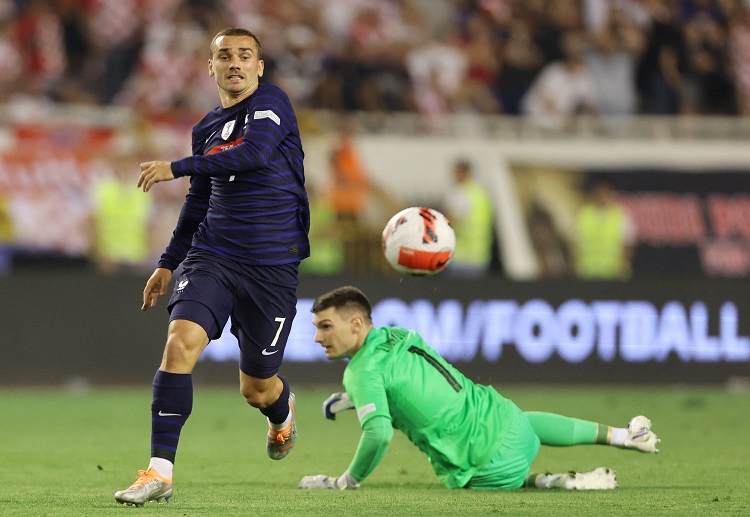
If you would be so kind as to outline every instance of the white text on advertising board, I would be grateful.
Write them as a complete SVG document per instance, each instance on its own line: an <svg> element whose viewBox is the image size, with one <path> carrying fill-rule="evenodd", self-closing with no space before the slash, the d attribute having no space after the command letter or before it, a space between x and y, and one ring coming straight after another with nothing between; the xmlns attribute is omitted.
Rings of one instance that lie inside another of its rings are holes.
<svg viewBox="0 0 750 517"><path fill-rule="evenodd" d="M457 300L444 300L437 304L427 300L406 301L396 298L381 300L373 308L373 320L376 326L397 325L419 332L431 346L449 361L471 361L479 358L492 362L500 360L506 347L512 347L528 363L541 363L556 355L570 363L578 363L593 357L607 363L618 358L627 362L662 362L672 355L684 362L742 362L750 360L750 337L739 335L739 315L736 304L726 300L717 310L711 311L703 301L696 301L688 305L677 301L670 301L659 306L647 301L627 301L597 300L589 302L571 298L557 307L542 299L533 299L521 303L511 300L476 300L466 305ZM311 299L300 299L285 354L285 361L307 362L327 360L320 346L313 342L314 330L310 316ZM237 342L226 327L221 338L212 342L205 350L202 359L217 361L236 360L238 356Z"/></svg>

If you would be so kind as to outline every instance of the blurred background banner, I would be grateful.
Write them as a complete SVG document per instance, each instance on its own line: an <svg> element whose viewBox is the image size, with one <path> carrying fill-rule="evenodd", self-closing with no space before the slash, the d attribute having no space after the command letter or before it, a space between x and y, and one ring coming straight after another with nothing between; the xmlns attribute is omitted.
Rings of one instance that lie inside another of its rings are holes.
<svg viewBox="0 0 750 517"><path fill-rule="evenodd" d="M310 382L337 379L343 366L325 362L312 337L308 305L316 294L345 283L357 284L372 296L380 324L395 323L420 330L441 352L484 381L565 382L725 382L748 377L750 247L750 3L742 0L379 0L254 0L0 0L0 384L55 384L72 381L124 384L150 382L165 339L166 312L140 314L142 288L170 238L189 186L186 179L160 184L146 195L136 188L140 162L178 159L191 154L190 128L217 103L216 84L208 74L208 41L224 27L245 26L262 40L266 80L287 91L300 123L311 212L311 257L301 264L300 304L284 368ZM430 279L403 278L390 269L382 256L381 233L390 216L409 206L429 206L444 212L456 230L459 253L445 271ZM236 346L227 334L208 347L196 374L211 382L234 377Z"/></svg>
<svg viewBox="0 0 750 517"><path fill-rule="evenodd" d="M710 277L745 278L750 274L750 174L745 170L735 170L688 173L674 171L651 170L630 174L619 174L612 178L612 185L620 192L619 200L633 217L635 228L635 249L633 269L644 274L703 275Z"/></svg>
<svg viewBox="0 0 750 517"><path fill-rule="evenodd" d="M355 284L367 292L373 303L375 325L397 324L417 330L446 358L483 382L724 383L746 375L750 354L750 302L745 281L667 278L660 280L621 282L596 282L560 281L510 282L498 278L482 280L333 275L302 277L298 310L288 344L283 369L298 382L336 383L345 364L327 361L315 338L309 310L315 296L340 285ZM22 272L0 278L0 328L4 329L0 354L0 385L58 384L81 381L105 385L147 382L153 375L162 350L167 315L164 302L155 312L140 313L143 278L123 275L103 276L93 271ZM226 333L208 346L195 372L197 380L225 384L237 367L236 340Z"/></svg>
<svg viewBox="0 0 750 517"><path fill-rule="evenodd" d="M9 149L0 154L0 193L3 197L13 228L13 245L21 252L32 255L49 253L73 257L85 256L89 250L89 225L92 209L89 190L106 172L106 147L111 140L112 131L91 125L80 127L37 124L33 125L14 125L8 128L10 135Z"/></svg>
<svg viewBox="0 0 750 517"><path fill-rule="evenodd" d="M605 170L523 166L513 171L539 264L548 266L539 273L545 276L563 276L575 274L573 263L575 247L581 244L581 211L589 200L591 190L595 184L604 184L611 189L611 203L625 208L628 222L622 237L632 247L631 274L638 276L658 275L719 278L746 278L750 272L750 175L746 169L673 168L645 167Z"/></svg>

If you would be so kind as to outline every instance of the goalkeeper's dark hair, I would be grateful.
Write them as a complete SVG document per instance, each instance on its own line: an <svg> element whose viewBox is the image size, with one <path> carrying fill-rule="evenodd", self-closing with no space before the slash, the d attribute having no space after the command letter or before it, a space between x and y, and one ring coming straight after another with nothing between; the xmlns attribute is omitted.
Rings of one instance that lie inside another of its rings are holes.
<svg viewBox="0 0 750 517"><path fill-rule="evenodd" d="M217 50L216 40L223 36L244 36L252 38L255 42L257 46L258 55L258 59L262 59L262 50L260 42L257 36L250 31L246 29L238 27L229 27L231 28L226 28L218 32L211 41L209 48L209 55L213 56L214 51Z"/></svg>
<svg viewBox="0 0 750 517"><path fill-rule="evenodd" d="M316 298L311 309L311 313L318 313L332 307L341 312L359 312L366 316L368 322L371 322L372 305L364 293L358 288L351 286L342 286L320 296Z"/></svg>

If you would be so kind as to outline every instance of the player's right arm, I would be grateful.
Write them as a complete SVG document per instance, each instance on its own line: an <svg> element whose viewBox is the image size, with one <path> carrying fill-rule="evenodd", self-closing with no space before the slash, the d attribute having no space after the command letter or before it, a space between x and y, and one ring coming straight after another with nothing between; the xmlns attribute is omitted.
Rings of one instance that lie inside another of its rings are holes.
<svg viewBox="0 0 750 517"><path fill-rule="evenodd" d="M159 296L163 296L167 292L167 288L172 276L172 271L164 268L156 268L154 272L148 280L143 292L143 304L140 310L145 311L155 306Z"/></svg>
<svg viewBox="0 0 750 517"><path fill-rule="evenodd" d="M337 478L321 475L304 477L298 486L302 488L355 488L370 475L383 458L393 437L393 425L384 380L376 362L366 361L366 366L362 363L357 363L359 367L350 363L344 374L344 386L351 402L356 408L362 431L358 448L347 470ZM333 398L342 394L334 394Z"/></svg>
<svg viewBox="0 0 750 517"><path fill-rule="evenodd" d="M298 486L305 489L321 488L334 489L354 489L359 488L360 484L377 466L383 458L393 436L393 429L390 418L382 416L375 416L367 420L362 426L363 432L355 455L348 469L340 477L331 477L323 474L303 477Z"/></svg>
<svg viewBox="0 0 750 517"><path fill-rule="evenodd" d="M210 186L210 180L203 178L191 178L191 186L184 203L176 226L169 244L159 260L158 266L148 280L143 292L143 302L141 310L145 311L155 306L159 297L166 294L168 285L172 277L172 273L185 258L192 243L193 234L197 231L198 227L205 217L209 206Z"/></svg>
<svg viewBox="0 0 750 517"><path fill-rule="evenodd" d="M372 473L384 456L391 441L393 436L393 427L390 419L383 416L377 416L367 420L362 426L363 432L355 455L347 471L352 478L357 481L357 485Z"/></svg>
<svg viewBox="0 0 750 517"><path fill-rule="evenodd" d="M158 267L174 271L185 258L191 246L193 237L201 222L205 219L209 206L209 201L211 189L211 179L206 177L193 177L190 181L190 189L187 195L170 242L159 260Z"/></svg>

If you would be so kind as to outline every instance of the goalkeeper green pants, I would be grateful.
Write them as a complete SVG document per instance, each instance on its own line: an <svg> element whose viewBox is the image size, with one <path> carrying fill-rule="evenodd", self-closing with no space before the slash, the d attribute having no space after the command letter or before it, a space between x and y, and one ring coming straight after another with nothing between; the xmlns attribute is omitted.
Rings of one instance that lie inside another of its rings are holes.
<svg viewBox="0 0 750 517"><path fill-rule="evenodd" d="M541 443L532 426L527 416L516 405L513 415L513 419L504 438L500 448L493 458L484 466L480 468L465 487L469 489L512 489L522 487L530 470L531 465L539 450Z"/></svg>
<svg viewBox="0 0 750 517"><path fill-rule="evenodd" d="M530 467L538 452L541 445L566 446L585 444L606 443L606 427L596 423L550 413L536 412L523 412L516 406L511 425L498 453L471 478L465 488L478 489L509 489L522 487L530 471Z"/></svg>

